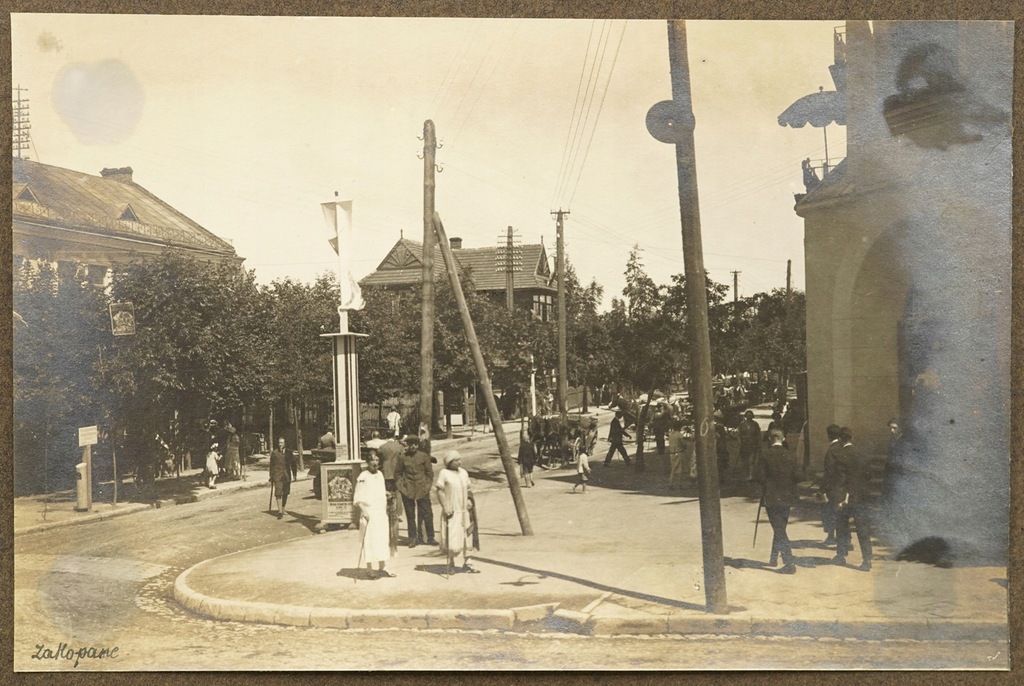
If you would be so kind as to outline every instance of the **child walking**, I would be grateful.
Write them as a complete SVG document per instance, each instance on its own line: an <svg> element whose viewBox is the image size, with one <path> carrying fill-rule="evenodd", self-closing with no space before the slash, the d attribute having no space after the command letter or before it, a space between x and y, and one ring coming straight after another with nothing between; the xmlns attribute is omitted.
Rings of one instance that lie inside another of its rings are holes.
<svg viewBox="0 0 1024 686"><path fill-rule="evenodd" d="M577 488L578 487L582 486L582 493L586 494L586 485L589 478L590 471L588 455L584 452L580 451L578 458L577 467L578 479L577 483L573 485L573 493L575 493Z"/></svg>

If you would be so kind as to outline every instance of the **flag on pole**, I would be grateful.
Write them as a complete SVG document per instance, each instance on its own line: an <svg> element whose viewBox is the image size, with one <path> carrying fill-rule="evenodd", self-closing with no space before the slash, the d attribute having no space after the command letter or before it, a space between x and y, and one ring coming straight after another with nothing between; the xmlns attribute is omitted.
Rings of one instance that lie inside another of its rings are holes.
<svg viewBox="0 0 1024 686"><path fill-rule="evenodd" d="M364 306L361 290L351 271L350 259L352 252L352 200L340 200L321 204L327 228L329 242L339 258L340 310L361 310Z"/></svg>

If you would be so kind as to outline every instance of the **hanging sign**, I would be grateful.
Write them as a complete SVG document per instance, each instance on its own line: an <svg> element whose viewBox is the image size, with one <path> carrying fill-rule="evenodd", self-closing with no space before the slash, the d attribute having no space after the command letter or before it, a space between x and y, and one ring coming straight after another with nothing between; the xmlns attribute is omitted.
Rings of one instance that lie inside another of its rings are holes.
<svg viewBox="0 0 1024 686"><path fill-rule="evenodd" d="M111 303L109 307L111 323L111 329L114 336L134 335L136 332L134 311L132 302L122 302L118 303Z"/></svg>

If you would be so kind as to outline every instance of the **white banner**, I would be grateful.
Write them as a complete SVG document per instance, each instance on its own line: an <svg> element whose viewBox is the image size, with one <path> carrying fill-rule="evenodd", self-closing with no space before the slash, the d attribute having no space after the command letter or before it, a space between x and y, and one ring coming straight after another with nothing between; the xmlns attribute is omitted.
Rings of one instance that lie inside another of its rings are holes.
<svg viewBox="0 0 1024 686"><path fill-rule="evenodd" d="M361 310L364 306L361 290L351 271L350 259L352 254L352 200L345 200L321 203L327 228L329 242L339 257L340 310Z"/></svg>

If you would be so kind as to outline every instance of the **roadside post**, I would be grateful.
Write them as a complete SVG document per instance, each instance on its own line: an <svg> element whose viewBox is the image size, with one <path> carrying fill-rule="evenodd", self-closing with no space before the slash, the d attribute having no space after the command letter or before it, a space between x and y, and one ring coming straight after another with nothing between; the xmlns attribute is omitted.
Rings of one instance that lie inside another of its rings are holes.
<svg viewBox="0 0 1024 686"><path fill-rule="evenodd" d="M80 496L76 509L82 511L92 511L92 489L93 485L91 447L98 443L98 427L95 425L78 428L79 446L82 450L82 463L85 467L79 472L80 481L85 481L84 489L85 503Z"/></svg>

